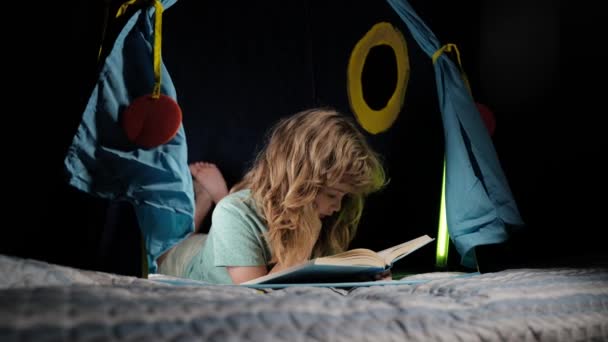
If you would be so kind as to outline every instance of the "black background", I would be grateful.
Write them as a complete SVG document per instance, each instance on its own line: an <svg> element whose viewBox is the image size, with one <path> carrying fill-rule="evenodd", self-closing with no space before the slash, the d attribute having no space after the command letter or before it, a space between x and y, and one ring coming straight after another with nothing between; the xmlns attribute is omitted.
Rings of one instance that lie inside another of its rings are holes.
<svg viewBox="0 0 608 342"><path fill-rule="evenodd" d="M376 23L387 20L401 30L407 42L411 71L404 107L393 127L386 132L368 136L373 146L384 155L391 186L369 199L359 234L352 245L380 249L424 233L434 236L437 229L443 148L443 139L432 66L388 4L382 1L332 1L306 0L233 3L181 0L165 12L163 24L163 58L174 83L183 113L190 161L205 160L217 163L231 186L248 167L269 125L280 117L311 106L331 106L350 114L346 89L346 65L354 44ZM457 2L418 0L409 2L442 43L457 43L476 100L489 106L496 116L495 147L527 228L522 248L514 251L525 260L541 257L552 261L605 253L599 235L605 229L603 163L605 158L602 120L605 113L605 52L599 51L602 41L599 6L592 2L557 1L477 1ZM18 170L10 179L9 215L16 223L6 224L1 253L90 269L103 269L98 261L103 232L107 227L107 202L66 187L62 162L98 73L97 55L102 35L104 1L75 2L52 19L58 29L38 37L37 46L22 63L24 72L16 81L32 86L30 70L35 70L35 85L47 84L48 97L26 96L17 117L23 128L18 143L8 149L18 154L10 170ZM388 95L381 84L394 82L394 67L384 54L365 67L387 76L369 78L370 101L380 101ZM428 271L434 266L434 249L427 248L406 261ZM108 46L119 29L122 22L111 20L104 40ZM458 269L458 257L451 249L450 266ZM109 12L114 12L120 2L112 1Z"/></svg>

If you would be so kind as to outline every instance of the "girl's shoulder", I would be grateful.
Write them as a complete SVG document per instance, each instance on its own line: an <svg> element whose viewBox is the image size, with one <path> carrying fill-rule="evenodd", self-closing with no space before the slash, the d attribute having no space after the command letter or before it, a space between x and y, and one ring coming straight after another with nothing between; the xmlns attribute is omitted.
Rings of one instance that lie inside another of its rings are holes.
<svg viewBox="0 0 608 342"><path fill-rule="evenodd" d="M249 189L243 189L238 191L230 193L223 198L220 202L224 201L225 200L229 202L237 202L245 200L247 200L252 197L251 196L251 190Z"/></svg>
<svg viewBox="0 0 608 342"><path fill-rule="evenodd" d="M217 203L217 207L229 208L237 208L242 210L246 210L251 207L252 201L251 193L250 189L244 189L231 193L230 193L223 198Z"/></svg>
<svg viewBox="0 0 608 342"><path fill-rule="evenodd" d="M262 220L263 216L256 206L250 189L244 189L231 193L218 202L213 212L216 215L227 215L233 217L246 217L258 221Z"/></svg>

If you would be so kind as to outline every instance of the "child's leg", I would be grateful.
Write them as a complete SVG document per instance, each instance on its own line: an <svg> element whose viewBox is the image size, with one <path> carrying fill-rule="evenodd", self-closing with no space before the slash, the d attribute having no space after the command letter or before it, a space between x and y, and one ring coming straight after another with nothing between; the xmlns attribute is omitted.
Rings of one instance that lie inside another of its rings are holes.
<svg viewBox="0 0 608 342"><path fill-rule="evenodd" d="M214 203L218 202L228 194L228 190L224 177L215 164L203 162L197 162L189 165L190 169L190 173L192 173L194 190L194 234L198 233L201 225ZM175 246L166 252L157 259L158 264L161 265L170 252L178 246Z"/></svg>
<svg viewBox="0 0 608 342"><path fill-rule="evenodd" d="M228 193L226 183L221 173L215 164L203 162L196 162L189 165L190 170L193 177L193 184L195 196L195 212L194 219L195 229L194 233L198 233L200 229L201 224L213 205L223 198ZM159 257L157 261L160 265L168 255L171 249Z"/></svg>
<svg viewBox="0 0 608 342"><path fill-rule="evenodd" d="M186 268L196 254L198 254L203 245L208 234L192 234L172 248L169 252L165 253L163 263L159 262L158 273L179 277L186 277Z"/></svg>
<svg viewBox="0 0 608 342"><path fill-rule="evenodd" d="M226 186L222 176L218 169L213 164L200 162L190 164L190 170L192 174L195 196L195 214L194 221L196 234L198 232L203 221L206 216L210 211L213 204L217 202L214 197L214 192L216 197L223 198L221 191L223 186ZM208 165L213 165L212 167Z"/></svg>

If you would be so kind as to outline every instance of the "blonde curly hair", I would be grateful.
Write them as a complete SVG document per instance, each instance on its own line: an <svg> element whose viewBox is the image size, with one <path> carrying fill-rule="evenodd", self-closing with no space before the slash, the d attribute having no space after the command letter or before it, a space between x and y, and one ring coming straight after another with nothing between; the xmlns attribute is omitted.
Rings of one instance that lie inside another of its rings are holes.
<svg viewBox="0 0 608 342"><path fill-rule="evenodd" d="M265 146L257 156L251 168L244 177L231 191L249 188L256 206L269 227L266 237L273 254L271 263L277 262L285 266L291 266L312 257L334 254L346 250L355 235L364 205L364 199L367 195L380 189L385 185L385 173L378 154L371 148L353 120L332 109L326 108L316 108L297 113L278 122L270 132ZM343 198L341 210L322 222L313 208L314 201L320 190L338 184L346 184L353 190ZM314 245L312 252L304 247Z"/></svg>

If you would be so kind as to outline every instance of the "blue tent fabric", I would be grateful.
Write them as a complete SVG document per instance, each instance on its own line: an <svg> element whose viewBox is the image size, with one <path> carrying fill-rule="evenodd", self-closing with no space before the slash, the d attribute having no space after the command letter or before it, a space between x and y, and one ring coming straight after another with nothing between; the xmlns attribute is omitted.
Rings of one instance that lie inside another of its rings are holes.
<svg viewBox="0 0 608 342"><path fill-rule="evenodd" d="M442 115L445 139L446 171L446 216L450 237L461 257L461 264L472 268L476 267L475 246L504 242L508 239L510 230L521 229L524 225L497 156L490 136L484 125L473 99L462 78L459 68L445 55L441 55L434 64L439 103ZM417 15L407 0L386 0L404 22L421 49L430 57L442 47L433 33Z"/></svg>
<svg viewBox="0 0 608 342"><path fill-rule="evenodd" d="M162 253L180 241L194 230L194 197L192 181L187 162L187 147L184 128L180 127L175 137L166 144L150 149L141 149L129 141L120 124L120 115L135 98L152 93L154 81L152 52L154 31L153 21L156 10L151 6L134 12L123 27L116 39L112 48L105 60L96 83L83 113L82 120L68 149L64 162L69 184L85 192L107 199L128 201L133 204L145 245L150 273L155 272L157 267L155 260ZM161 63L161 93L177 100L176 91L165 65ZM177 0L162 0L162 5L166 9L173 5Z"/></svg>

